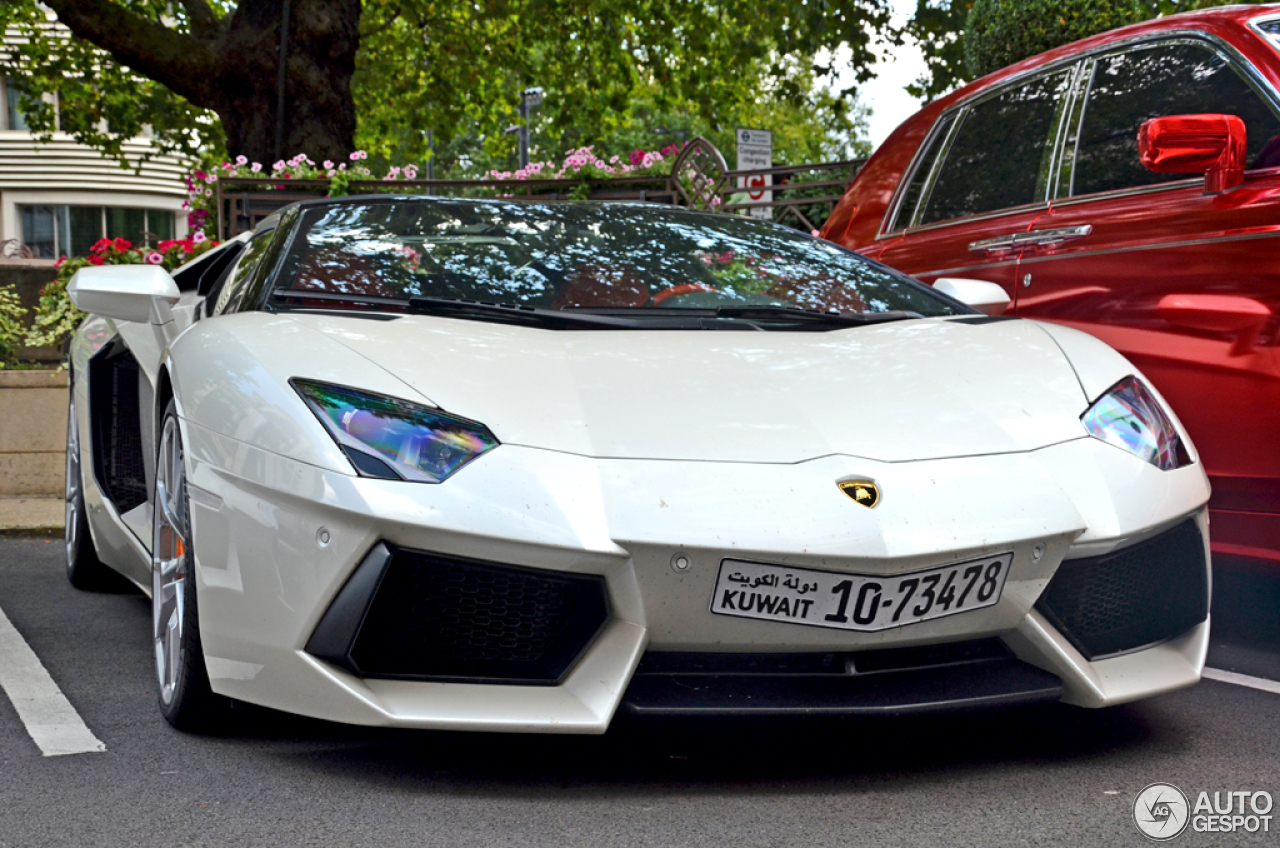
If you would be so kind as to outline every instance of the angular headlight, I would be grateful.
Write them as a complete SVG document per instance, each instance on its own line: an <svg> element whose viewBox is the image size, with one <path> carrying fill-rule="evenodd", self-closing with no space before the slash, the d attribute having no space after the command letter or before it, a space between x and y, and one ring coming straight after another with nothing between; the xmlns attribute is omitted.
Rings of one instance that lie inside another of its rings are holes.
<svg viewBox="0 0 1280 848"><path fill-rule="evenodd" d="M331 384L295 378L289 381L343 450L362 476L436 483L442 482L466 464L499 444L495 436L482 424L457 417L426 406Z"/></svg>
<svg viewBox="0 0 1280 848"><path fill-rule="evenodd" d="M1129 376L1119 382L1098 399L1081 418L1085 428L1094 437L1127 451L1164 470L1169 470L1190 464L1190 459L1175 429L1152 393L1135 377Z"/></svg>

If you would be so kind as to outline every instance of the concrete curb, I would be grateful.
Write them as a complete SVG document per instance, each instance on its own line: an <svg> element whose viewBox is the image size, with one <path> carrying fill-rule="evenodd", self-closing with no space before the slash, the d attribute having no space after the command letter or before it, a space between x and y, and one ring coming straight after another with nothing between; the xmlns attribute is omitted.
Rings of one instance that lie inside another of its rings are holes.
<svg viewBox="0 0 1280 848"><path fill-rule="evenodd" d="M64 527L64 503L62 497L0 497L0 536L28 535L47 536L62 536Z"/></svg>

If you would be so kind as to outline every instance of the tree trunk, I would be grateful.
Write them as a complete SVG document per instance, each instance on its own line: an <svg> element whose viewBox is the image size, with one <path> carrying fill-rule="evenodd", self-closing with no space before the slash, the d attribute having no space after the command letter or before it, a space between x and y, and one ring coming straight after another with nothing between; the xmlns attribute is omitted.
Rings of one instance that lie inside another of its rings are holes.
<svg viewBox="0 0 1280 848"><path fill-rule="evenodd" d="M218 50L219 59L210 106L222 119L231 156L243 155L268 167L274 162L304 152L316 161L344 159L353 149L356 120L350 85L359 39L360 0L243 0L233 15ZM286 1L289 5L283 111L278 108L278 82L281 32Z"/></svg>
<svg viewBox="0 0 1280 848"><path fill-rule="evenodd" d="M190 32L180 33L160 21L130 11L111 0L44 0L75 35L110 53L117 62L163 85L198 106L215 111L223 122L231 156L242 155L267 166L279 159L305 152L317 161L342 158L353 149L356 120L350 85L359 39L360 0L241 0L229 18L219 20L206 0L179 0L191 23ZM288 18L283 109L278 105L282 23Z"/></svg>

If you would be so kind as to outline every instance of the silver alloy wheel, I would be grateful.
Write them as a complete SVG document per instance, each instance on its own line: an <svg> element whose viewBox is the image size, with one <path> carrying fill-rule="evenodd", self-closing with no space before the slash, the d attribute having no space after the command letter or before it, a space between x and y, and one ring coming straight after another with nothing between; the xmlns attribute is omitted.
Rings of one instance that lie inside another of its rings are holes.
<svg viewBox="0 0 1280 848"><path fill-rule="evenodd" d="M156 668L162 702L167 706L173 702L183 663L184 608L188 545L186 490L182 446L176 418L171 415L165 419L161 437L156 473L152 555L152 588L153 632Z"/></svg>
<svg viewBox="0 0 1280 848"><path fill-rule="evenodd" d="M82 499L81 487L82 485L80 451L74 393L73 387L69 404L66 459L65 504L65 519L64 539L68 566L74 566L77 562L80 544L80 514Z"/></svg>

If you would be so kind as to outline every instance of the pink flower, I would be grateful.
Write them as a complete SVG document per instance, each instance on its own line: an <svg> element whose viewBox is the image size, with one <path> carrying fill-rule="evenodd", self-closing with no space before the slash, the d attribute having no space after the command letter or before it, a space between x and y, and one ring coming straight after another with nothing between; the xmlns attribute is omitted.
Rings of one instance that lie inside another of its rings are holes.
<svg viewBox="0 0 1280 848"><path fill-rule="evenodd" d="M257 162L253 162L250 167L250 169L253 173L257 173L261 172L262 168L261 164Z"/></svg>
<svg viewBox="0 0 1280 848"><path fill-rule="evenodd" d="M242 166L248 163L247 157L243 155L240 155L236 157L235 161L237 165ZM254 169L256 172L257 168Z"/></svg>
<svg viewBox="0 0 1280 848"><path fill-rule="evenodd" d="M150 251L145 257L145 263L156 265L162 264L164 258L162 254L156 251Z"/></svg>
<svg viewBox="0 0 1280 848"><path fill-rule="evenodd" d="M645 152L639 149L634 149L630 155L630 161L633 166L638 165L642 162L645 156Z"/></svg>
<svg viewBox="0 0 1280 848"><path fill-rule="evenodd" d="M279 171L284 169L285 165L284 160L279 160L272 165L273 171Z"/></svg>
<svg viewBox="0 0 1280 848"><path fill-rule="evenodd" d="M192 242L197 244L202 243L207 240L206 236L201 230L197 230L189 237Z"/></svg>
<svg viewBox="0 0 1280 848"><path fill-rule="evenodd" d="M328 170L335 168L333 162L329 160L325 160L323 163L323 167Z"/></svg>
<svg viewBox="0 0 1280 848"><path fill-rule="evenodd" d="M404 169L404 174L405 178L409 180L413 180L417 179L418 173L413 166L409 166Z"/></svg>
<svg viewBox="0 0 1280 848"><path fill-rule="evenodd" d="M331 178L336 175L337 171L335 169L331 168L327 171L327 176Z"/></svg>

